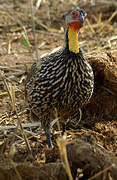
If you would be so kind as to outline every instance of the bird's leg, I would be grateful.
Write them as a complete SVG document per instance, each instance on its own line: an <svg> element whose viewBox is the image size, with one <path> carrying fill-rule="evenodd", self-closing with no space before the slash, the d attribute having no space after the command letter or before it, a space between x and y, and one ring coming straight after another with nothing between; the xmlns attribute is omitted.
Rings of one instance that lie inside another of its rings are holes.
<svg viewBox="0 0 117 180"><path fill-rule="evenodd" d="M66 127L65 123L62 122L62 134L63 136L66 130Z"/></svg>
<svg viewBox="0 0 117 180"><path fill-rule="evenodd" d="M50 129L51 128L47 127L45 129L45 134L47 139L48 145L49 148L53 148L54 147L51 140Z"/></svg>
<svg viewBox="0 0 117 180"><path fill-rule="evenodd" d="M65 133L66 129L65 119L66 119L65 115L61 112L60 113L60 118L62 129L62 137Z"/></svg>

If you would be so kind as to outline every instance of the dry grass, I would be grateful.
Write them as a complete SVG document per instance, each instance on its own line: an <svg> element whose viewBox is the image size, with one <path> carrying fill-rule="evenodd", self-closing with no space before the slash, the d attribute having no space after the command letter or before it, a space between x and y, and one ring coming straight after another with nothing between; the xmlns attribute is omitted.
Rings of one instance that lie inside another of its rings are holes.
<svg viewBox="0 0 117 180"><path fill-rule="evenodd" d="M0 69L1 73L0 78L0 122L0 140L2 141L7 138L9 142L16 143L14 144L24 147L24 142L27 144L28 150L31 154L31 147L33 143L29 140L32 138L35 138L39 141L41 154L44 154L44 149L45 141L42 130L40 133L41 136L37 136L37 132L32 132L31 126L28 115L27 110L27 105L25 101L24 94L24 83L27 69L31 66L35 59L39 59L38 56L41 57L45 55L49 54L58 50L62 47L64 39L64 15L66 12L77 4L77 2L72 4L71 0L67 5L64 0L61 4L59 0L55 2L43 1L36 1L32 8L33 20L33 34L31 28L32 28L31 15L29 9L27 5L29 1L24 1L21 3L13 4L8 0L0 7L0 33L1 31L0 38L0 57L1 55ZM89 16L83 29L81 29L80 38L80 46L84 51L86 56L90 56L94 53L104 52L111 51L117 47L117 26L116 21L113 20L117 18L117 11L112 12L108 12L110 17L105 18L105 14L103 12L92 14L94 15ZM67 155L62 152L66 147L65 143L63 150L60 141L59 143L60 153L63 158L65 168L69 175L69 179L73 179L70 173L69 165L67 161ZM30 54L28 48L24 47L21 42L24 37L28 43L32 51ZM71 135L68 139L72 137L77 137L77 131L71 131ZM14 124L17 131L12 135ZM107 80L110 78L110 74L106 74ZM83 5L87 7L90 3L87 1L88 3ZM38 124L32 123L35 127L40 125ZM116 83L115 79L111 79L115 82L112 83ZM22 128L26 126L26 130ZM84 133L84 129L80 134ZM64 5L67 8L63 8ZM109 88L108 91L111 93ZM20 131L19 128L19 123L20 125ZM97 137L100 135L98 133Z"/></svg>

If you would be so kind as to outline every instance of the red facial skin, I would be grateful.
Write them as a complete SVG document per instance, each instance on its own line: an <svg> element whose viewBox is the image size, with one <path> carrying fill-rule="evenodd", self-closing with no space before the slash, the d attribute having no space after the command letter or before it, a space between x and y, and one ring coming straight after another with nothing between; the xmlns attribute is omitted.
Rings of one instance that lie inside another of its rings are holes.
<svg viewBox="0 0 117 180"><path fill-rule="evenodd" d="M81 22L79 21L76 21L68 23L68 25L69 27L75 29L73 30L77 31L83 26Z"/></svg>
<svg viewBox="0 0 117 180"><path fill-rule="evenodd" d="M81 17L80 13L76 12L78 11L73 11L71 15L72 18L77 20L73 20L75 21L68 23L68 26L76 31L78 31L83 25L80 21L79 19L78 21L77 18L79 18L80 19ZM85 15L84 19L86 19L87 15Z"/></svg>
<svg viewBox="0 0 117 180"><path fill-rule="evenodd" d="M76 11L72 12L72 16L71 14L72 18L78 18L79 17L80 19L80 14Z"/></svg>

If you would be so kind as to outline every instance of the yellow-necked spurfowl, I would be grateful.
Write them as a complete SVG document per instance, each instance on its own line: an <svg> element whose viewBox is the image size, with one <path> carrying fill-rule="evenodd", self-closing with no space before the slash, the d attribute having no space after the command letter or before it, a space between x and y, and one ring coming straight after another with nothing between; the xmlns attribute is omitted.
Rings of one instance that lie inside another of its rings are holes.
<svg viewBox="0 0 117 180"><path fill-rule="evenodd" d="M30 109L35 115L37 117L41 120L42 126L44 128L48 143L48 147L52 147L52 144L50 136L50 127L51 117L56 108L57 111L60 117L60 120L63 126L63 131L65 131L65 123L70 116L72 114L79 110L84 104L88 102L91 97L93 92L94 82L94 77L92 69L88 62L86 61L80 48L79 47L78 38L78 34L81 27L82 27L86 17L86 13L82 10L77 8L70 13L66 17L66 22L65 45L63 49L57 52L45 57L40 60L41 64L40 70L38 69L36 63L33 64L27 78L26 84L25 89L26 87L26 97L28 101Z"/></svg>

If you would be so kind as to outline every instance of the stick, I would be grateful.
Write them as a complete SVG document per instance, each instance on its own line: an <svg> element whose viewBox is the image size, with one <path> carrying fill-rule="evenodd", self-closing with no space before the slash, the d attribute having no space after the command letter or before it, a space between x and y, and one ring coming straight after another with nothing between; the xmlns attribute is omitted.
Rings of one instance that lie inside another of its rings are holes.
<svg viewBox="0 0 117 180"><path fill-rule="evenodd" d="M35 31L35 27L34 16L33 6L33 2L34 1L30 0L30 7L31 11L32 23L32 28L34 39L35 50L36 56L36 62L40 68L40 62L38 56L37 44L37 40Z"/></svg>
<svg viewBox="0 0 117 180"><path fill-rule="evenodd" d="M39 122L36 122L32 123L28 123L26 124L22 123L22 127L24 128L37 127L37 126L40 127L41 125L41 123ZM8 130L15 129L18 127L16 125L11 125L13 126L0 126L0 131ZM20 128L18 128L18 129L19 129Z"/></svg>

